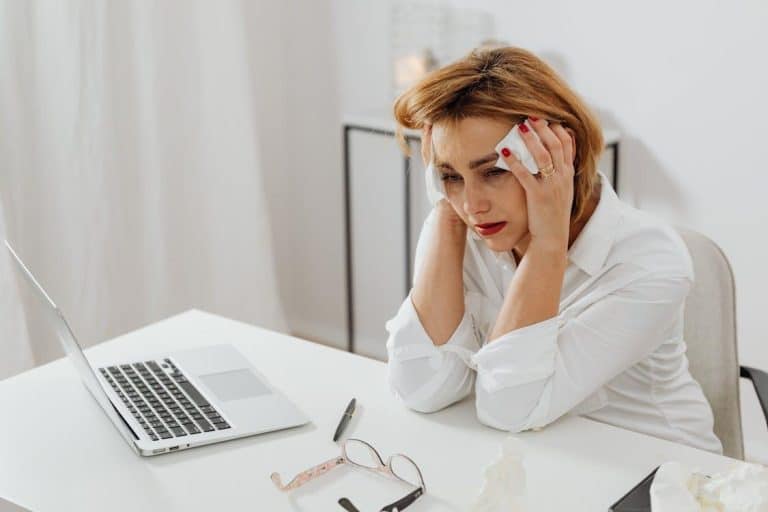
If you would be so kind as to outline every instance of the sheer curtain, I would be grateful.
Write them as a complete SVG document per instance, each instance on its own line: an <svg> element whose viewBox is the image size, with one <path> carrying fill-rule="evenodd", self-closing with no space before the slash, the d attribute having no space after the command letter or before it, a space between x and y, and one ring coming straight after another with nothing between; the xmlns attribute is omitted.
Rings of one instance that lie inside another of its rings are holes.
<svg viewBox="0 0 768 512"><path fill-rule="evenodd" d="M268 16L247 20L253 8L240 1L147 1L113 2L81 0L38 2L0 1L0 236L6 236L64 311L81 341L87 346L195 306L279 331L286 328L276 282L259 129L256 107L260 73L253 72L247 31L271 22ZM55 339L43 328L33 302L25 299L3 247L0 257L0 379L61 355Z"/></svg>

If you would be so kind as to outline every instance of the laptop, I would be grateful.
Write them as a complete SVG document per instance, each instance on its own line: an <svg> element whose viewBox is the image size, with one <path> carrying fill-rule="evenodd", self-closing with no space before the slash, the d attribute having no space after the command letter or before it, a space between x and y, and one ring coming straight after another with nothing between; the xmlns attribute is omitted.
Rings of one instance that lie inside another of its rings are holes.
<svg viewBox="0 0 768 512"><path fill-rule="evenodd" d="M73 363L86 387L112 423L137 454L144 456L152 456L306 424L309 420L298 408L267 382L242 354L230 345L214 345L203 348L144 357L131 361L120 361L94 368L85 356L63 314L6 240L5 244L26 281L42 303L68 359Z"/></svg>

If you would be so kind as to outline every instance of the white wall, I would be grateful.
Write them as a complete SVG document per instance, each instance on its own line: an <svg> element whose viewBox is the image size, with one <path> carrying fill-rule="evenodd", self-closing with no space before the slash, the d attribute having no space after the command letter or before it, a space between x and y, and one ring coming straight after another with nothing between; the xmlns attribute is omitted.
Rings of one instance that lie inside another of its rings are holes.
<svg viewBox="0 0 768 512"><path fill-rule="evenodd" d="M267 169L265 173L279 286L290 334L340 347L346 347L346 302L344 274L343 195L339 93L336 87L336 56L332 30L331 5L328 0L311 1L290 0L283 2L252 3L248 16L254 19L267 16L274 21L266 31L248 30L253 57L251 70L255 83L262 84L261 104L256 105L263 154Z"/></svg>
<svg viewBox="0 0 768 512"><path fill-rule="evenodd" d="M625 199L676 224L685 225L707 234L723 248L733 265L738 288L737 299L741 359L744 363L768 369L768 329L763 323L764 291L768 281L768 236L765 229L768 222L768 165L765 158L768 78L767 58L768 38L768 3L760 0L727 2L676 1L614 2L593 0L565 1L457 0L436 5L483 9L495 15L496 36L514 45L525 47L545 58L598 110L606 126L622 131L621 194ZM334 0L336 39L339 46L341 108L344 113L389 109L391 102L389 64L389 1L365 2ZM745 392L746 436L768 444L768 439L753 396Z"/></svg>

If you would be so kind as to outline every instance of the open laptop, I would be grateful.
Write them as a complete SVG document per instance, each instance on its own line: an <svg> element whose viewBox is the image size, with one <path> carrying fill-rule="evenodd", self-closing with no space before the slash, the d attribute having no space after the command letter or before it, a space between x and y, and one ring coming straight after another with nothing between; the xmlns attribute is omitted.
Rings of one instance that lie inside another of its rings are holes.
<svg viewBox="0 0 768 512"><path fill-rule="evenodd" d="M235 348L229 345L219 345L110 364L94 369L83 353L63 314L6 240L5 244L27 282L42 302L66 354L79 373L86 387L121 434L136 452L143 456L151 456L305 424L308 420L301 411L271 386Z"/></svg>

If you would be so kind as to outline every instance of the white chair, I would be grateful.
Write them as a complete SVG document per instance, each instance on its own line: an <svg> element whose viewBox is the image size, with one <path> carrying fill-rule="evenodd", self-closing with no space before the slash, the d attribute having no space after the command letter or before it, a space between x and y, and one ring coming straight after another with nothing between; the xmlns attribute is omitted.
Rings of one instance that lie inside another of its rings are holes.
<svg viewBox="0 0 768 512"><path fill-rule="evenodd" d="M678 232L684 240L692 257L695 275L695 283L687 300L685 310L685 338L688 348L689 369L694 378L700 383L714 413L714 432L722 442L725 455L743 460L744 452L739 393L739 376L749 378L753 383L765 416L768 421L768 374L760 370L739 365L738 361L735 304L735 284L731 267L724 253L712 240L697 232L678 227Z"/></svg>

